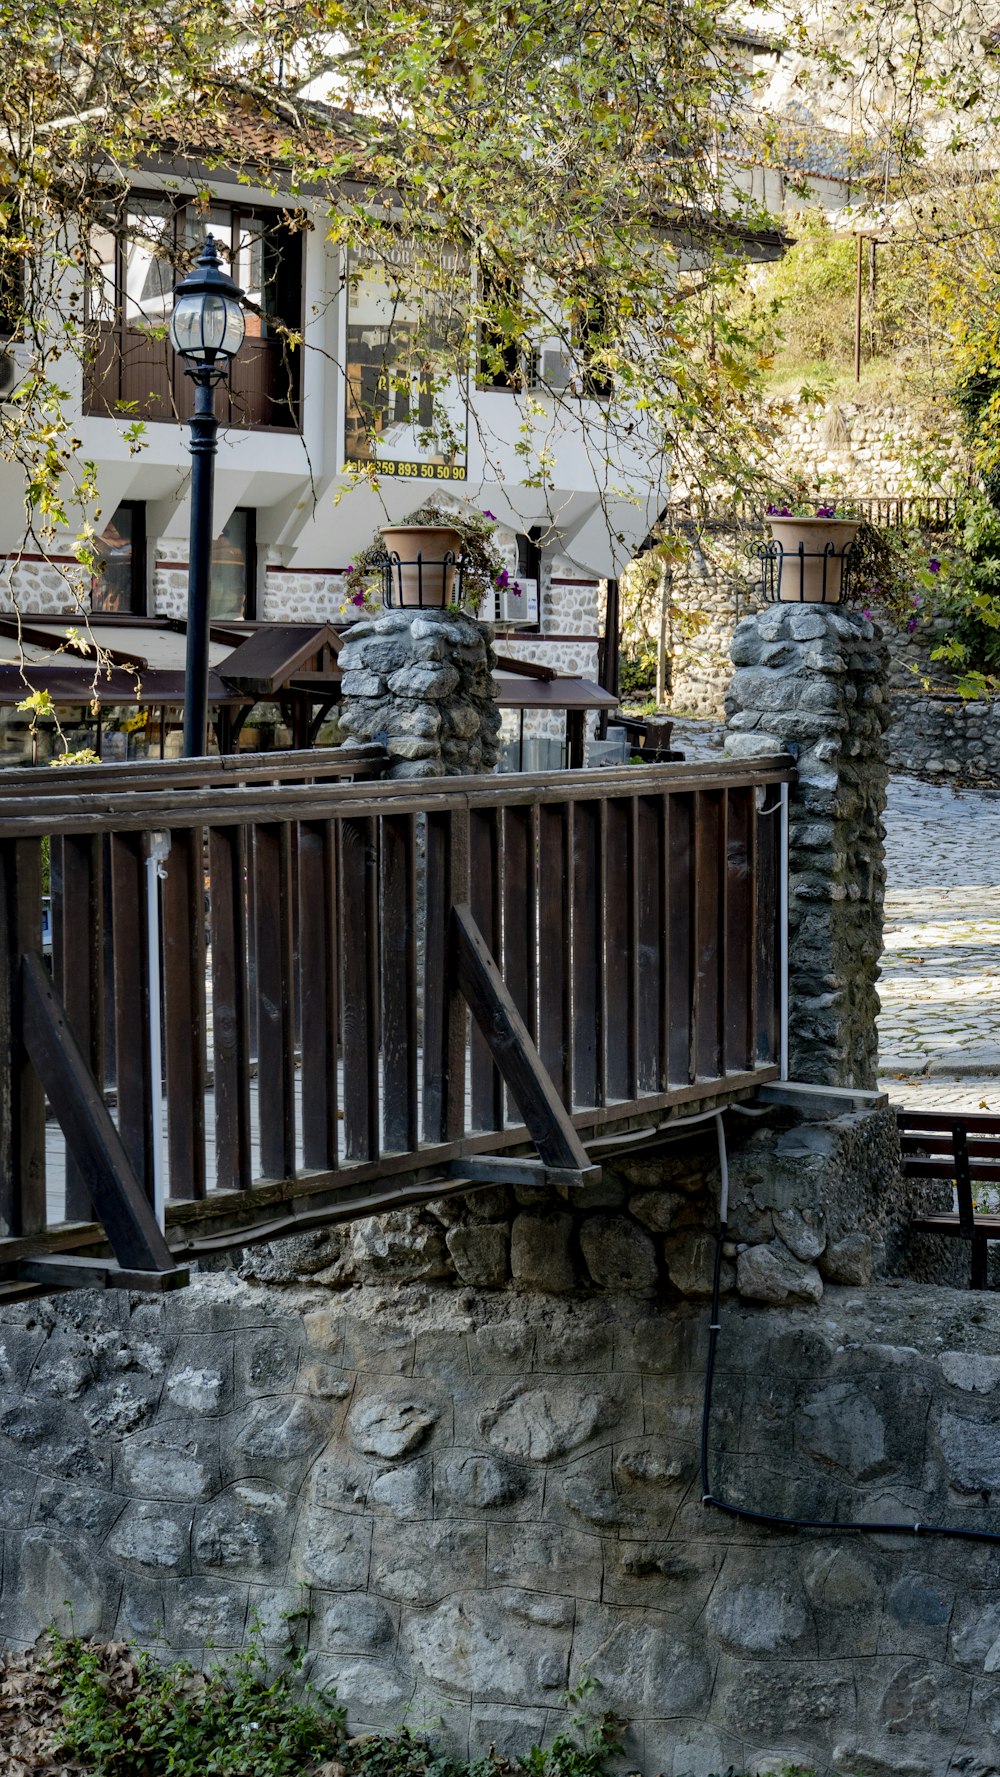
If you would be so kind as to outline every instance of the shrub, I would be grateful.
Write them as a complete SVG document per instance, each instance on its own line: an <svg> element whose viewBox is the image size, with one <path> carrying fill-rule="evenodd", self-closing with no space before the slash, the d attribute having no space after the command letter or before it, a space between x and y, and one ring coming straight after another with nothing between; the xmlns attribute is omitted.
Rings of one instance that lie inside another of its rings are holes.
<svg viewBox="0 0 1000 1777"><path fill-rule="evenodd" d="M572 1714L569 1726L545 1747L533 1746L523 1758L512 1760L493 1751L475 1761L454 1761L438 1753L428 1737L405 1726L395 1733L346 1736L345 1714L331 1689L317 1689L302 1679L303 1652L290 1644L273 1663L267 1658L255 1623L249 1646L223 1666L199 1674L184 1660L163 1666L149 1652L134 1652L123 1643L99 1644L50 1632L50 1656L42 1670L48 1696L55 1694L62 1714L58 1753L76 1759L89 1777L314 1777L328 1777L335 1767L339 1777L609 1777L621 1754L618 1719L609 1712ZM586 1679L563 1700L576 1705L596 1686Z"/></svg>

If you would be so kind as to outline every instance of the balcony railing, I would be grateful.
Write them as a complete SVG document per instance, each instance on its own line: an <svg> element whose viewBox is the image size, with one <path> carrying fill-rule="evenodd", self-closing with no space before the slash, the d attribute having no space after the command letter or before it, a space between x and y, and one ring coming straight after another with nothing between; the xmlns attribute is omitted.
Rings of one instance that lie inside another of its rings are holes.
<svg viewBox="0 0 1000 1777"><path fill-rule="evenodd" d="M549 1178L569 1190L591 1167L586 1142L693 1102L744 1094L778 1074L779 787L792 776L788 760L411 782L356 782L382 769L377 749L362 759L340 751L187 765L105 767L83 773L6 773L0 822L0 1297L81 1281L169 1283L185 1257L505 1176ZM53 938L51 974L43 957L41 917L46 853L49 859ZM152 1212L159 1178L165 1202L165 1242Z"/></svg>
<svg viewBox="0 0 1000 1777"><path fill-rule="evenodd" d="M115 321L98 325L94 354L85 371L84 410L88 414L177 422L191 417L194 388L165 337ZM223 424L249 429L296 430L300 424L296 366L286 358L281 339L248 336L216 394L216 410Z"/></svg>

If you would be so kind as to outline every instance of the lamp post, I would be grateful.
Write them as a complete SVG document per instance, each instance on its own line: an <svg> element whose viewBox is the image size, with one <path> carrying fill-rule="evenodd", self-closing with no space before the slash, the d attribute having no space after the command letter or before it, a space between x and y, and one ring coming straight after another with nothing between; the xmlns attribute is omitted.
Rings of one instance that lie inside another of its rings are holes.
<svg viewBox="0 0 1000 1777"><path fill-rule="evenodd" d="M215 385L223 379L246 334L241 289L222 268L214 237L209 233L195 267L174 289L175 304L170 325L171 340L195 386L195 406L189 423L192 478L183 746L184 757L201 757L205 753L208 712L208 665L214 470L218 424L214 404Z"/></svg>

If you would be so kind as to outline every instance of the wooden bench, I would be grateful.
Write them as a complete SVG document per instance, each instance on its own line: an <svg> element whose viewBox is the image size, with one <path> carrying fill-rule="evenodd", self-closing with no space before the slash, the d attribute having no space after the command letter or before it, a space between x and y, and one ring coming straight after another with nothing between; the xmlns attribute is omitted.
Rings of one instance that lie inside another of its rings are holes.
<svg viewBox="0 0 1000 1777"><path fill-rule="evenodd" d="M964 1239L970 1243L970 1288L985 1289L987 1282L988 1242L1000 1239L1000 1215L977 1212L973 1200L973 1183L1000 1186L1000 1117L980 1113L897 1110L904 1177L954 1182L958 1209L916 1217L912 1225L917 1231Z"/></svg>

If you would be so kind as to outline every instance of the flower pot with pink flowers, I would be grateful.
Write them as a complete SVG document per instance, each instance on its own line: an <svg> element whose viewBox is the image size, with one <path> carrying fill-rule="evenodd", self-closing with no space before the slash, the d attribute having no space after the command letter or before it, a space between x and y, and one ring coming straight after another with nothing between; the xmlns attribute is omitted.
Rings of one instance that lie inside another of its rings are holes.
<svg viewBox="0 0 1000 1777"><path fill-rule="evenodd" d="M351 607L368 610L387 607L457 609L476 615L490 591L509 589L516 595L520 589L513 582L494 541L495 518L492 513L464 513L426 504L396 523L383 525L372 542L348 569L346 614L351 615Z"/></svg>
<svg viewBox="0 0 1000 1777"><path fill-rule="evenodd" d="M849 591L852 546L863 521L838 512L833 502L805 507L770 505L765 516L773 540L762 547L765 595L781 602L840 604Z"/></svg>

